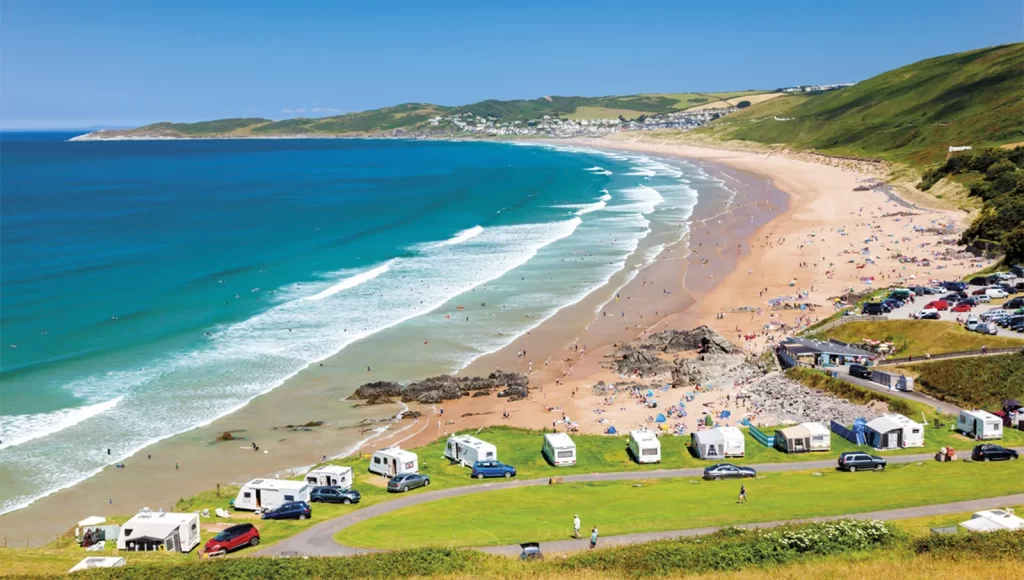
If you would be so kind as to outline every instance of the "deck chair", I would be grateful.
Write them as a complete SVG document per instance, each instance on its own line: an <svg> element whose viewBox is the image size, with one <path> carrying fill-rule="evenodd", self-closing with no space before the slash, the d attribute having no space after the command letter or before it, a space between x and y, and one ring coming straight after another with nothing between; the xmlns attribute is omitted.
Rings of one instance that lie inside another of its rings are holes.
<svg viewBox="0 0 1024 580"><path fill-rule="evenodd" d="M231 516L230 512L221 508L216 508L215 512L218 517L223 518L230 518Z"/></svg>

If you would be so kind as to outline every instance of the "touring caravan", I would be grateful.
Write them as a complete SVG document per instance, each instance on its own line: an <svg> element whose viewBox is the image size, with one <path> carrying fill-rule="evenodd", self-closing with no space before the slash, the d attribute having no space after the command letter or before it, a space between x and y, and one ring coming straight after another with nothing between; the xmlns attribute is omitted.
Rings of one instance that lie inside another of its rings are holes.
<svg viewBox="0 0 1024 580"><path fill-rule="evenodd" d="M496 446L469 435L455 435L448 438L443 456L453 462L468 466L472 466L477 461L498 461Z"/></svg>
<svg viewBox="0 0 1024 580"><path fill-rule="evenodd" d="M876 418L865 425L866 444L876 449L893 449L924 446L924 426L915 422L904 416L896 414L891 414Z"/></svg>
<svg viewBox="0 0 1024 580"><path fill-rule="evenodd" d="M392 477L396 475L411 473L418 473L418 458L415 453L401 449L397 447L392 447L376 451L371 457L369 467L369 472L388 477Z"/></svg>
<svg viewBox="0 0 1024 580"><path fill-rule="evenodd" d="M153 512L148 508L143 508L140 512L131 518L122 526L117 541L118 550L139 551L150 551L163 550L187 553L200 543L199 520L198 513Z"/></svg>
<svg viewBox="0 0 1024 580"><path fill-rule="evenodd" d="M309 484L305 481L266 479L255 479L243 485L239 491L233 505L234 509L258 511L274 509L287 502L298 501L308 502L310 498L309 491Z"/></svg>
<svg viewBox="0 0 1024 580"><path fill-rule="evenodd" d="M327 465L309 471L305 476L306 482L312 486L330 486L345 489L351 488L353 481L353 472L352 467L332 465Z"/></svg>
<svg viewBox="0 0 1024 580"><path fill-rule="evenodd" d="M660 463L661 459L661 454L660 441L654 433L646 430L635 430L630 432L629 437L628 449L636 462L641 464L652 463Z"/></svg>
<svg viewBox="0 0 1024 580"><path fill-rule="evenodd" d="M891 415L900 423L903 428L903 447L924 447L925 443L924 438L924 425L916 422L903 415Z"/></svg>
<svg viewBox="0 0 1024 580"><path fill-rule="evenodd" d="M1013 509L1006 508L1005 510L1001 509L986 510L974 513L971 519L960 523L961 526L971 531L980 532L987 532L1009 530L1024 530L1024 518L1014 515Z"/></svg>
<svg viewBox="0 0 1024 580"><path fill-rule="evenodd" d="M691 434L691 441L692 447L699 458L704 459L722 459L730 457L743 457L745 453L745 442L743 434L737 427L718 427L704 431L698 431Z"/></svg>
<svg viewBox="0 0 1024 580"><path fill-rule="evenodd" d="M568 435L564 433L551 433L544 435L544 440L542 453L553 466L572 466L576 464L576 445Z"/></svg>
<svg viewBox="0 0 1024 580"><path fill-rule="evenodd" d="M997 416L982 410L962 410L959 415L957 420L956 429L965 435L972 438L986 440L1002 438L1003 426L1002 420Z"/></svg>

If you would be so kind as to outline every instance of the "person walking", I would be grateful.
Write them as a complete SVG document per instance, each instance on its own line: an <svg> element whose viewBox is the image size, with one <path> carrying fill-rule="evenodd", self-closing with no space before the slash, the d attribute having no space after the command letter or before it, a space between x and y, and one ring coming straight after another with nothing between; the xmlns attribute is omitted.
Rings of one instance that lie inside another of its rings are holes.
<svg viewBox="0 0 1024 580"><path fill-rule="evenodd" d="M590 539L590 549L595 549L597 544L599 535L597 526L593 527Z"/></svg>
<svg viewBox="0 0 1024 580"><path fill-rule="evenodd" d="M746 503L747 501L746 491L745 487L746 486L741 484L741 487L739 496L738 503Z"/></svg>
<svg viewBox="0 0 1024 580"><path fill-rule="evenodd" d="M573 529L574 531L573 536L576 540L581 538L580 533L581 522L578 514L574 516L573 523Z"/></svg>

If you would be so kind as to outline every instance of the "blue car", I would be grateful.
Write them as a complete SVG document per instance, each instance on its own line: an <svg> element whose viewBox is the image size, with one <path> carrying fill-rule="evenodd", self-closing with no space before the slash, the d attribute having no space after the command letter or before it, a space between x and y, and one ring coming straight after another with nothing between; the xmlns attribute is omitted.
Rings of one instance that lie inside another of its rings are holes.
<svg viewBox="0 0 1024 580"><path fill-rule="evenodd" d="M274 509L264 512L261 517L263 519L295 519L304 520L311 517L311 507L305 502L299 501L297 502L288 502Z"/></svg>
<svg viewBox="0 0 1024 580"><path fill-rule="evenodd" d="M903 306L904 302L898 299L892 298L888 298L882 301L883 305L888 305L891 309L895 309Z"/></svg>
<svg viewBox="0 0 1024 580"><path fill-rule="evenodd" d="M516 470L513 466L507 465L497 461L479 461L474 463L472 470L471 477L478 479L482 479L486 477L500 477L508 478L516 476Z"/></svg>

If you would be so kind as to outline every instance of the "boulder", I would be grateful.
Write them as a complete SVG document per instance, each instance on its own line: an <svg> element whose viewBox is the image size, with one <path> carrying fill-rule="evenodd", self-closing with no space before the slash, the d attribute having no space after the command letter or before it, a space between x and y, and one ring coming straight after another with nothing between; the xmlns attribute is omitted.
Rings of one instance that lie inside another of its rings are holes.
<svg viewBox="0 0 1024 580"><path fill-rule="evenodd" d="M378 381L361 385L349 398L354 399L364 400L372 398L388 398L401 396L402 392L402 387L397 382L389 381Z"/></svg>

